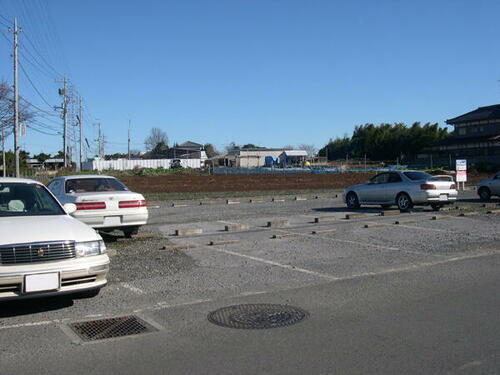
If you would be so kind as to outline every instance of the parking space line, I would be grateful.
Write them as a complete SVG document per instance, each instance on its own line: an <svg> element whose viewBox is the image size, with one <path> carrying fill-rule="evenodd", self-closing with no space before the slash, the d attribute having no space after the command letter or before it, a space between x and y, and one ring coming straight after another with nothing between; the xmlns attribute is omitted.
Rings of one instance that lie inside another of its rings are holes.
<svg viewBox="0 0 500 375"><path fill-rule="evenodd" d="M396 226L399 227L420 230L424 230L437 232L455 234L459 234L459 232L452 230L440 229L434 228L422 227L410 225L404 225L400 224ZM491 239L492 239L496 238L488 235L483 235L476 233L471 233L470 236L475 237Z"/></svg>
<svg viewBox="0 0 500 375"><path fill-rule="evenodd" d="M334 277L329 275L325 275L328 280L335 281L346 281L366 277L370 277L408 271L450 263L452 263L464 260L480 258L490 256L500 255L500 249L483 252L464 255L446 259L438 260L431 262L426 262L388 269L376 272L370 272L340 277ZM216 299L197 299L176 304L169 304L164 301L133 311L136 313L158 310L168 308L172 308L198 304L216 301ZM76 320L78 318L65 318L59 319L22 323L10 325L0 326L0 331L10 329L25 328L61 324ZM245 292L230 296L222 297L221 300L257 295L276 293L289 290L300 289L311 285L303 286L277 289L267 291ZM104 316L104 314L86 315L84 318L95 316ZM233 253L232 255L242 256L242 254ZM221 250L214 247L211 247L212 250ZM246 257L253 258L255 257L243 256ZM262 261L259 257L257 260ZM297 268L292 269L297 271ZM269 261L263 260L267 263ZM321 283L316 285L322 285Z"/></svg>
<svg viewBox="0 0 500 375"><path fill-rule="evenodd" d="M391 252L397 251L417 255L422 255L435 257L442 258L446 255L438 254L433 254L403 249L381 245L372 244L359 242L357 241L345 240L334 238L328 237L324 237L317 235L313 235L302 233L297 234L302 236L309 237L345 243L354 244L362 246L379 248L379 249L387 251L393 251ZM283 230L279 231L286 233L296 233L298 232L288 232Z"/></svg>
<svg viewBox="0 0 500 375"><path fill-rule="evenodd" d="M285 233L295 233L302 236L307 237L315 238L316 239L318 238L332 241L336 242L340 242L353 244L365 246L378 248L385 249L393 251L397 251L400 250L399 248L373 244L349 240L344 240L336 238L328 237L323 237L316 235L309 234L296 232L292 232L288 231L275 229L277 231Z"/></svg>
<svg viewBox="0 0 500 375"><path fill-rule="evenodd" d="M401 224L400 224L396 227L404 228L422 230L426 230L438 232L454 232L452 231L446 230L434 228L421 227L417 226Z"/></svg>
<svg viewBox="0 0 500 375"><path fill-rule="evenodd" d="M299 272L331 280L337 280L338 278L328 274L317 272L294 266L288 264L284 264L262 258L252 256L224 249L219 248L212 246L210 249L223 253L240 257L275 266L283 268L288 270L293 271Z"/></svg>
<svg viewBox="0 0 500 375"><path fill-rule="evenodd" d="M135 293L135 294L142 295L147 294L141 289L133 286L128 283L124 282L126 283L121 283L121 286L126 289Z"/></svg>

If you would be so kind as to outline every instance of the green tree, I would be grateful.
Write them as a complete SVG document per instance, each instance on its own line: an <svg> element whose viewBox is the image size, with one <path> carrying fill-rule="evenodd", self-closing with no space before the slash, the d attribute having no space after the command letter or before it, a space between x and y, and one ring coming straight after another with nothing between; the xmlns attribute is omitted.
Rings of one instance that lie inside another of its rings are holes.
<svg viewBox="0 0 500 375"><path fill-rule="evenodd" d="M208 143L204 145L204 149L206 153L208 158L211 158L217 155L219 155L219 153L216 148L212 144Z"/></svg>
<svg viewBox="0 0 500 375"><path fill-rule="evenodd" d="M46 161L46 160L51 158L51 155L43 152L40 153L36 155L33 155L33 157L42 163Z"/></svg>
<svg viewBox="0 0 500 375"><path fill-rule="evenodd" d="M435 142L448 136L447 128L440 128L437 123L432 124L428 123L422 125L418 122L414 122L410 127L403 123L395 123L393 124L383 123L378 126L370 123L362 125L356 126L351 137L346 136L329 141L319 152L320 156L328 156L329 160L349 158L362 158L366 157L372 160L408 160L414 157L424 149L430 146Z"/></svg>

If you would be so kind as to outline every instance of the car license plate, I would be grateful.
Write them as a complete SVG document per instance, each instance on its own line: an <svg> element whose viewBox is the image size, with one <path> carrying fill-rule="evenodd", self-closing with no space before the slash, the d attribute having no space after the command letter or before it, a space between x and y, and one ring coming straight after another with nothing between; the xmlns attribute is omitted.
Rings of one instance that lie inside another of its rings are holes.
<svg viewBox="0 0 500 375"><path fill-rule="evenodd" d="M25 293L30 293L35 292L57 290L60 286L60 277L59 273L46 273L42 274L38 274L26 275L24 281L24 289Z"/></svg>
<svg viewBox="0 0 500 375"><path fill-rule="evenodd" d="M121 217L119 216L110 216L104 218L104 225L109 226L120 226L121 224Z"/></svg>
<svg viewBox="0 0 500 375"><path fill-rule="evenodd" d="M442 201L447 201L448 199L448 195L444 194L440 194L442 195L439 195L439 200Z"/></svg>

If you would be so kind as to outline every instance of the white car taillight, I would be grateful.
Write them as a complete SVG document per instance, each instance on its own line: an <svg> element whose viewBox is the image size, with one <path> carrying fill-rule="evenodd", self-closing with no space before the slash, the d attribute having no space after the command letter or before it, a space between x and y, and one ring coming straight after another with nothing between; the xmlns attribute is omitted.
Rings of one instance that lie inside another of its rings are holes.
<svg viewBox="0 0 500 375"><path fill-rule="evenodd" d="M131 201L120 201L119 204L119 208L131 208L146 207L147 205L147 204L146 200L133 200Z"/></svg>
<svg viewBox="0 0 500 375"><path fill-rule="evenodd" d="M77 208L77 210L89 210L102 209L106 209L106 206L105 202L83 202L81 203L75 203Z"/></svg>
<svg viewBox="0 0 500 375"><path fill-rule="evenodd" d="M421 190L435 190L436 188L436 186L432 184L423 184L421 185L420 186Z"/></svg>

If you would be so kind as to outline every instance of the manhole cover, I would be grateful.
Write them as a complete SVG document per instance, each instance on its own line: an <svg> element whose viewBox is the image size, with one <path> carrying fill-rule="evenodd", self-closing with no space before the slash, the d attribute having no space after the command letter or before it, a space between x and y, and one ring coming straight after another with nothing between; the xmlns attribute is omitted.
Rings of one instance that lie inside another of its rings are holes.
<svg viewBox="0 0 500 375"><path fill-rule="evenodd" d="M118 317L103 319L82 322L72 323L68 325L83 341L92 341L140 334L158 330L157 329L135 316L124 316L122 317Z"/></svg>
<svg viewBox="0 0 500 375"><path fill-rule="evenodd" d="M211 312L208 316L208 320L212 323L220 326L233 328L246 329L263 329L281 327L292 325L301 321L308 316L308 312L295 307L286 305L264 304L246 304L244 305L236 305L227 307Z"/></svg>

